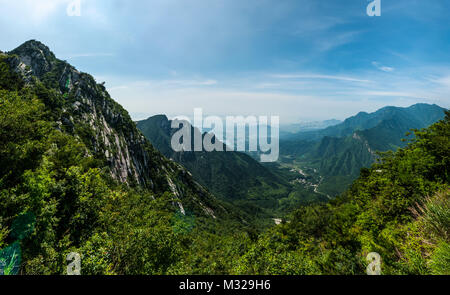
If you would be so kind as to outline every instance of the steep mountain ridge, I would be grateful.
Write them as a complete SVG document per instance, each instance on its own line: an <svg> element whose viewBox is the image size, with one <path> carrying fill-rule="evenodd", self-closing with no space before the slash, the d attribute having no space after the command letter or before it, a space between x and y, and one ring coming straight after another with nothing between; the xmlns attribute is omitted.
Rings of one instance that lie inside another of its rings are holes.
<svg viewBox="0 0 450 295"><path fill-rule="evenodd" d="M133 186L139 186L150 189L156 193L170 192L181 201L177 205L184 213L183 202L189 204L190 210L201 212L207 216L214 217L226 213L226 209L205 189L193 179L183 167L165 158L156 150L152 146L137 128L126 110L112 99L102 84L98 84L92 76L81 72L66 62L57 59L47 46L38 41L32 40L27 42L10 52L4 57L11 70L20 75L24 81L26 86L42 92L43 99L51 112L58 129L74 136L84 143L88 148L90 154L101 160L110 171L111 176L118 181Z"/></svg>
<svg viewBox="0 0 450 295"><path fill-rule="evenodd" d="M238 152L206 152L208 151L190 152L185 151L179 152L174 152L171 147L171 137L178 129L171 129L171 121L164 115L157 115L141 121L137 122L137 126L156 148L167 157L172 159L186 167L193 175L195 179L210 189L215 195L220 196L227 200L254 199L275 199L287 195L290 188L289 183L281 179L247 154ZM191 130L191 134L204 137L197 128L190 126Z"/></svg>
<svg viewBox="0 0 450 295"><path fill-rule="evenodd" d="M32 83L34 77L40 80L47 86L59 91L66 100L62 110L62 119L58 122L72 132L77 133L74 127L80 124L88 124L94 131L94 138L89 138L90 142L86 142L96 154L103 154L110 165L112 176L122 182L134 182L152 187L151 171L147 165L148 153L144 150L145 140L132 126L130 117L118 104L113 101L102 85L97 84L92 76L80 72L66 62L58 60L48 47L38 41L28 41L11 52L13 57L9 59L9 63L15 72L20 73L27 83Z"/></svg>

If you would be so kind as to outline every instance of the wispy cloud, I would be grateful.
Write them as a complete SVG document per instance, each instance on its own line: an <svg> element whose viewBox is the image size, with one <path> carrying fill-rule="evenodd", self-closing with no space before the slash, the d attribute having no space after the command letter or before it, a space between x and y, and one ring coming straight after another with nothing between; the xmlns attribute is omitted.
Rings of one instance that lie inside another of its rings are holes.
<svg viewBox="0 0 450 295"><path fill-rule="evenodd" d="M450 74L449 76L445 76L438 78L429 80L431 81L437 84L438 84L443 87L450 89Z"/></svg>
<svg viewBox="0 0 450 295"><path fill-rule="evenodd" d="M186 88L157 88L142 85L130 87L110 88L111 95L121 103L133 114L140 114L139 118L143 118L142 113L150 115L162 113L172 116L184 115L191 116L195 107L202 107L205 113L221 116L232 115L279 115L282 122L287 123L307 120L337 118L342 119L361 111L374 111L386 104L376 100L345 98L341 99L313 94L290 94L273 91L256 91L228 88L202 88L198 87ZM402 100L392 99L391 104L405 106L410 104Z"/></svg>
<svg viewBox="0 0 450 295"><path fill-rule="evenodd" d="M313 42L317 44L316 45L318 50L323 52L325 51L329 51L336 48L350 43L354 41L361 33L360 31L347 31L349 32L335 33L329 34L323 38L318 38Z"/></svg>
<svg viewBox="0 0 450 295"><path fill-rule="evenodd" d="M447 108L449 101L446 97L445 85L450 85L450 77L442 75L431 82L425 79L408 76L404 73L399 73L400 77L394 76L376 75L372 72L360 73L358 78L348 75L329 75L308 73L286 74L257 74L253 73L246 76L240 75L231 79L221 80L220 85L216 80L210 79L150 80L138 82L131 81L126 84L120 84L121 78L110 79L106 80L119 82L118 86L113 85L109 89L112 95L132 113L143 113L150 114L165 113L169 115L191 115L192 110L196 107L203 107L207 113L221 116L225 115L278 114L284 123L298 121L302 119L306 120L334 118L343 119L360 111L370 112L387 105L400 106L408 106L420 102L436 103ZM433 84L443 85L430 91Z"/></svg>
<svg viewBox="0 0 450 295"><path fill-rule="evenodd" d="M204 87L217 85L218 81L211 79L198 80L194 79L187 79L183 80L179 79L173 79L169 80L142 80L129 82L125 84L121 84L110 87L109 89L113 91L115 90L135 88L137 89L142 88L155 89L153 90L162 89L183 89L195 87ZM104 79L106 77L101 77Z"/></svg>
<svg viewBox="0 0 450 295"><path fill-rule="evenodd" d="M417 94L407 92L395 91L378 91L372 90L374 91L364 91L352 93L354 95L368 96L387 97L401 97L418 98L423 99L423 97L421 97Z"/></svg>
<svg viewBox="0 0 450 295"><path fill-rule="evenodd" d="M351 82L368 83L372 82L372 81L365 79L343 76L333 75L311 74L275 74L270 76L273 78L282 79L318 79L333 80Z"/></svg>
<svg viewBox="0 0 450 295"><path fill-rule="evenodd" d="M24 0L18 1L0 0L0 10L2 13L2 17L5 16L11 15L11 13L17 13L15 17L22 18L27 21L36 24L45 21L53 14L58 10L61 10L64 14L66 9L60 9L65 7L70 1L68 0Z"/></svg>
<svg viewBox="0 0 450 295"><path fill-rule="evenodd" d="M382 65L378 62L374 61L372 63L373 66L382 71L387 72L392 72L396 69L395 68Z"/></svg>
<svg viewBox="0 0 450 295"><path fill-rule="evenodd" d="M66 56L65 59L69 59L67 60L78 58L86 58L105 57L113 57L116 55L112 53L80 53L78 54L72 54L62 55L61 58L65 58L63 57Z"/></svg>

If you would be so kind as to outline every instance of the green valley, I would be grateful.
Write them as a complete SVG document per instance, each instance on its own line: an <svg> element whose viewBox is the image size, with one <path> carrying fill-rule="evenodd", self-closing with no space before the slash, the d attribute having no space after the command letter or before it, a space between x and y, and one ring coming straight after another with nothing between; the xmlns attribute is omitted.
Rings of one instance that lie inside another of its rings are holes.
<svg viewBox="0 0 450 295"><path fill-rule="evenodd" d="M384 152L390 150L395 150L406 145L406 139L411 130L425 128L443 118L445 109L435 105L417 104L407 108L385 107L371 114L361 113L347 119L341 123L321 130L301 132L284 137L280 143L281 163L292 165L301 169L315 169L318 175L323 177L319 185L322 191L333 197L345 191L352 182L359 174L361 168L370 167L378 157L378 152Z"/></svg>
<svg viewBox="0 0 450 295"><path fill-rule="evenodd" d="M293 180L277 171L273 172L245 153L237 152L221 152L217 151L209 152L205 151L197 152L192 151L174 152L171 147L171 136L179 130L171 127L171 122L165 115L159 115L137 122L137 126L152 144L157 149L168 158L172 159L185 167L197 181L206 187L214 194L224 200L233 203L249 214L263 217L267 220L287 212L285 203L288 199L293 207L303 203L324 201L323 196L314 192L314 189L308 189L301 185L293 183ZM198 129L191 126L192 134L197 133L203 137ZM190 149L193 150L193 141Z"/></svg>

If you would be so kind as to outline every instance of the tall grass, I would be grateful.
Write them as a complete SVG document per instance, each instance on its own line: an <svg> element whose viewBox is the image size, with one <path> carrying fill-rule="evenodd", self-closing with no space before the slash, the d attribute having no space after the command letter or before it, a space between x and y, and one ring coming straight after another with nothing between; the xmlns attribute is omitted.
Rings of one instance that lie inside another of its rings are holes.
<svg viewBox="0 0 450 295"><path fill-rule="evenodd" d="M432 197L428 197L422 205L416 205L416 207L411 210L413 214L416 218L421 219L424 229L433 234L438 239L442 239L447 242L449 241L450 221L450 191L446 191L448 192L438 193Z"/></svg>

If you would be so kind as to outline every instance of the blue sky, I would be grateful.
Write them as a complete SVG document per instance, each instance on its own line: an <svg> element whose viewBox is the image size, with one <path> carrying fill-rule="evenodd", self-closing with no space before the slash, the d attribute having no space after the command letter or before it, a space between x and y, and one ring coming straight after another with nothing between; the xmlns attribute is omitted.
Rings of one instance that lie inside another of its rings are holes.
<svg viewBox="0 0 450 295"><path fill-rule="evenodd" d="M417 102L435 103L448 108L450 104L450 0L381 0L381 17L369 17L366 13L367 0L155 0L148 1L112 0L81 0L81 16L67 16L66 7L72 0L0 0L0 49L7 52L29 39L36 39L46 43L59 58L65 59L82 71L93 74L99 83L104 81L112 97L120 103L137 119L160 113L170 115L192 115L194 107L202 107L207 115L279 115L282 123L334 118L342 119L361 111L373 111L386 105L408 106Z"/></svg>

